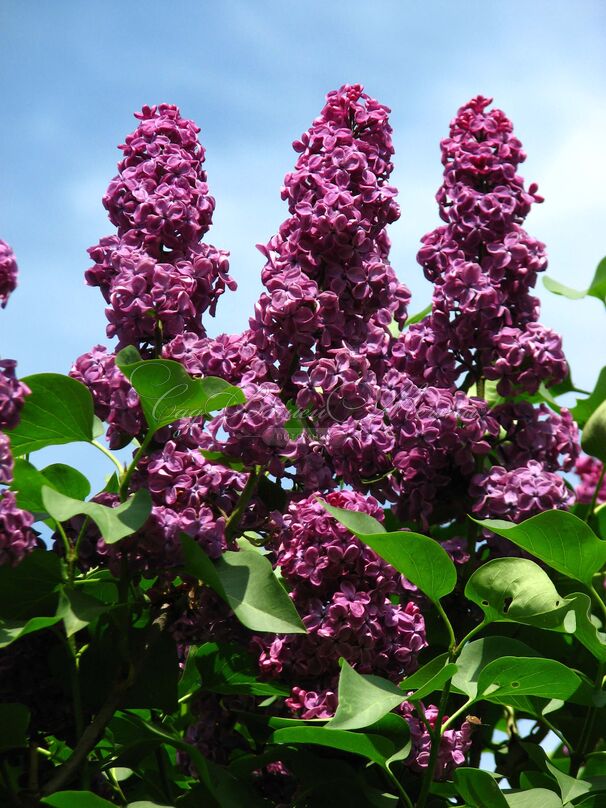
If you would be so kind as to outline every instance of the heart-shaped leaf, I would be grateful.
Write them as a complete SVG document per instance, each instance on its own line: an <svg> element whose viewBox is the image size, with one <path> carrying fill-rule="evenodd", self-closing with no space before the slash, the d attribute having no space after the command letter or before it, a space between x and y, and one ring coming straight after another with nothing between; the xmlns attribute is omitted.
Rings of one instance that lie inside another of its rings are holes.
<svg viewBox="0 0 606 808"><path fill-rule="evenodd" d="M192 538L183 534L181 538L185 571L207 584L223 598L243 625L255 631L278 633L305 633L305 629L291 599L276 577L269 561L254 549L225 552L218 560L212 561Z"/></svg>
<svg viewBox="0 0 606 808"><path fill-rule="evenodd" d="M245 397L242 390L219 378L211 377L196 379L190 376L179 362L159 359L142 360L136 349L129 347L119 352L116 357L116 365L129 380L139 396L148 427L153 431L181 419L205 415L220 409L245 402Z"/></svg>
<svg viewBox="0 0 606 808"><path fill-rule="evenodd" d="M500 789L493 775L485 771L466 767L458 767L454 773L454 781L458 792L469 808L508 808L508 803Z"/></svg>
<svg viewBox="0 0 606 808"><path fill-rule="evenodd" d="M448 654L443 654L435 658L411 675L400 682L399 687L408 694L405 699L412 701L423 699L437 690L441 690L446 683L451 680L457 670L457 664L448 662Z"/></svg>
<svg viewBox="0 0 606 808"><path fill-rule="evenodd" d="M338 706L335 715L326 726L332 729L360 729L375 723L405 700L405 694L388 680L377 676L359 674L348 664L346 660L342 659L338 690Z"/></svg>
<svg viewBox="0 0 606 808"><path fill-rule="evenodd" d="M558 571L591 587L593 575L603 567L606 562L606 541L600 540L586 523L571 513L558 510L550 510L538 514L518 524L501 520L475 520L485 528L511 541Z"/></svg>
<svg viewBox="0 0 606 808"><path fill-rule="evenodd" d="M418 588L434 602L453 591L457 580L456 568L450 557L440 544L429 537L413 532L401 531L389 533L377 532L370 534L358 530L355 519L351 520L353 511L337 508L322 501L323 507L354 534ZM371 518L364 514L358 514L364 524Z"/></svg>
<svg viewBox="0 0 606 808"><path fill-rule="evenodd" d="M45 510L42 500L41 489L45 485L65 495L78 499L85 499L90 493L90 483L79 471L69 466L61 464L54 464L40 471L27 461L22 458L15 461L11 490L15 491L18 506L33 513L43 514Z"/></svg>
<svg viewBox="0 0 606 808"><path fill-rule="evenodd" d="M600 372L594 389L587 398L578 400L575 406L571 411L572 416L579 426L583 428L590 417L602 402L606 400L606 366Z"/></svg>
<svg viewBox="0 0 606 808"><path fill-rule="evenodd" d="M515 656L521 658L537 656L535 652L529 647L520 641L507 637L489 636L466 644L457 660L457 671L452 680L452 687L453 691L462 693L475 700L478 690L478 680L483 670L492 662L499 659L504 655Z"/></svg>
<svg viewBox="0 0 606 808"><path fill-rule="evenodd" d="M547 629L574 632L576 625L575 613L571 604L559 594L546 572L535 563L527 559L507 557L495 559L484 564L472 574L465 588L465 596L480 607L485 613L485 623L504 621L517 622Z"/></svg>
<svg viewBox="0 0 606 808"><path fill-rule="evenodd" d="M554 660L534 657L524 658L513 656L504 656L489 663L480 673L477 684L478 690L477 698L489 700L493 697L498 697L499 701L508 696L532 696L561 699L565 701L581 687L581 679L575 672L565 665Z"/></svg>
<svg viewBox="0 0 606 808"><path fill-rule="evenodd" d="M379 735L362 733L312 726L300 726L280 729L276 730L269 739L270 743L283 744L312 744L339 750L362 756L373 762L385 767L388 759L393 755L396 750L392 742L388 739Z"/></svg>
<svg viewBox="0 0 606 808"><path fill-rule="evenodd" d="M90 392L84 384L67 376L49 373L33 375L22 379L32 393L26 397L21 413L19 423L13 430L6 430L10 438L12 452L16 456L25 455L48 446L81 441L91 442L94 432L94 423L93 400Z"/></svg>
<svg viewBox="0 0 606 808"><path fill-rule="evenodd" d="M149 492L145 489L140 489L125 502L113 508L89 501L85 502L68 497L44 485L41 490L41 495L45 511L54 519L59 522L64 522L79 514L87 515L90 519L96 523L106 543L110 544L115 543L135 532L145 524L151 511L151 498Z"/></svg>
<svg viewBox="0 0 606 808"><path fill-rule="evenodd" d="M113 804L90 791L72 791L57 792L41 800L41 804L53 808L113 808Z"/></svg>

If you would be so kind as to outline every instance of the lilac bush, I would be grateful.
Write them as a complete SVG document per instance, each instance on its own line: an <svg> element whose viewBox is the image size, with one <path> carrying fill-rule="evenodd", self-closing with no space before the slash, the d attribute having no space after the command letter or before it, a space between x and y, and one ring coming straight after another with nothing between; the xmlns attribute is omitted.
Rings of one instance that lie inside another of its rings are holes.
<svg viewBox="0 0 606 808"><path fill-rule="evenodd" d="M434 289L429 312L410 319L410 294L391 264L388 229L398 221L397 190L390 184L394 155L389 110L355 84L330 92L319 115L293 145L297 158L281 189L288 216L261 250L263 288L244 332L211 336L206 329L223 293L235 290L227 253L205 241L214 213L197 125L169 103L142 108L102 202L116 231L91 248L85 283L102 291L111 346L97 345L75 360L68 376L41 373L19 381L13 360L0 360L0 672L0 724L9 728L0 740L0 793L8 805L52 804L66 793L99 805L325 805L334 787L350 805L494 805L519 791L540 805L603 791L602 683L606 652L603 588L604 416L600 389L566 408L559 396L576 393L558 334L540 324L535 284L547 265L545 246L522 228L539 190L516 173L526 156L507 116L479 95L459 109L441 146L444 179L436 197L442 224L422 238L417 260ZM71 441L92 443L115 466L102 491L92 493L83 473L62 464L37 468L36 450ZM16 287L17 266L11 249L0 241L0 305ZM482 768L482 751L494 753L496 770L510 785L505 792ZM133 453L125 464L112 452L127 446ZM536 747L550 734L550 760Z"/></svg>

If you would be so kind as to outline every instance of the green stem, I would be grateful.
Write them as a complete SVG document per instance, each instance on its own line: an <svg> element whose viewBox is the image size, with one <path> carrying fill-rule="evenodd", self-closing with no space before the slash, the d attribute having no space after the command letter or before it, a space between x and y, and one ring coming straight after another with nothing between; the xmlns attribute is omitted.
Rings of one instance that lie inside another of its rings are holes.
<svg viewBox="0 0 606 808"><path fill-rule="evenodd" d="M225 534L228 541L237 535L241 519L255 491L260 479L261 471L260 467L256 467L250 474L236 506L226 521Z"/></svg>
<svg viewBox="0 0 606 808"><path fill-rule="evenodd" d="M450 692L450 680L444 685L433 730L431 733L431 744L430 757L427 769L424 775L422 784L417 803L417 808L425 808L433 779L439 751L442 734L442 720L445 713Z"/></svg>
<svg viewBox="0 0 606 808"><path fill-rule="evenodd" d="M124 472L124 466L113 453L99 442L95 440L90 441L90 443L99 450L111 460L114 464L118 470L120 477Z"/></svg>
<svg viewBox="0 0 606 808"><path fill-rule="evenodd" d="M461 715L465 713L474 702L476 700L473 698L469 698L463 705L454 712L448 718L444 723L442 727L442 733L457 720Z"/></svg>
<svg viewBox="0 0 606 808"><path fill-rule="evenodd" d="M85 533L87 527L90 522L90 517L86 516L84 519L71 554L73 558L68 562L69 572L69 579L71 584L73 584L75 575L75 565L77 562L79 554L80 545Z"/></svg>
<svg viewBox="0 0 606 808"><path fill-rule="evenodd" d="M588 522L593 515L602 484L606 473L606 463L602 464L602 468L598 482L595 488L589 508L585 518L585 522Z"/></svg>
<svg viewBox="0 0 606 808"><path fill-rule="evenodd" d="M457 646L453 627L448 617L439 600L435 600L434 604L447 629L449 637L449 649L450 661L453 661L453 655L455 654L455 650Z"/></svg>
<svg viewBox="0 0 606 808"><path fill-rule="evenodd" d="M570 772L571 776L576 776L586 756L591 735L597 715L597 708L593 705L587 711L578 744L576 753L571 758L571 765ZM602 687L605 663L600 661L598 667L594 684L596 689Z"/></svg>
<svg viewBox="0 0 606 808"><path fill-rule="evenodd" d="M121 501L124 502L127 497L130 480L141 458L146 451L153 437L154 433L151 429L145 437L135 454L130 464L124 473L119 491L119 496Z"/></svg>
<svg viewBox="0 0 606 808"><path fill-rule="evenodd" d="M488 624L486 620L483 620L482 622L469 631L467 635L461 640L454 650L455 658L460 654L463 648L470 640L473 637L478 633Z"/></svg>
<svg viewBox="0 0 606 808"><path fill-rule="evenodd" d="M413 808L413 804L410 798L398 779L390 769L387 765L384 770L390 780L396 788L398 792L400 798L406 807L407 808Z"/></svg>
<svg viewBox="0 0 606 808"><path fill-rule="evenodd" d="M561 731L556 727L544 716L542 716L541 721L548 729L556 735L559 739L569 750L571 756L575 755L575 750L573 746L567 739Z"/></svg>
<svg viewBox="0 0 606 808"><path fill-rule="evenodd" d="M477 381L476 387L477 397L480 398L485 399L485 379L480 376Z"/></svg>

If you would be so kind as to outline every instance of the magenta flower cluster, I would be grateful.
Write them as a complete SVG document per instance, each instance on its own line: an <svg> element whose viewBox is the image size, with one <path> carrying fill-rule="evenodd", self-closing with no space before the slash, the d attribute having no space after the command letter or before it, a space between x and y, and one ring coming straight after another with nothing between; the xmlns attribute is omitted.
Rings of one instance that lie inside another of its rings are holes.
<svg viewBox="0 0 606 808"><path fill-rule="evenodd" d="M521 227L533 202L541 202L535 184L526 189L516 169L526 156L508 118L499 109L487 110L492 100L478 96L460 109L450 127L450 136L441 142L444 181L436 196L443 225L424 237L418 259L428 279L435 284L431 316L426 321L413 325L402 337L402 368L419 383L452 385L463 373L471 383L482 377L497 381L497 391L506 396L516 392L535 393L541 384L562 382L567 370L560 339L554 332L538 323L538 301L530 293L538 273L546 268L544 245L534 239Z"/></svg>
<svg viewBox="0 0 606 808"><path fill-rule="evenodd" d="M426 642L423 595L323 510L321 500L383 519L383 504L397 523L448 525L469 513L518 521L547 508L567 508L574 499L561 474L576 467L586 491L598 482L592 461L579 461L579 433L570 412L531 404L528 395L563 379L567 371L559 337L538 322L539 306L531 291L546 265L544 246L521 228L533 202L541 200L534 185L527 189L517 170L525 156L506 116L479 96L460 109L442 146L444 180L436 198L444 224L425 237L417 258L434 287L431 314L406 328L409 293L390 264L388 228L400 215L391 181L393 149L388 109L364 93L360 85L347 85L329 94L321 113L293 147L298 157L281 190L289 215L262 250L264 288L244 333L209 337L202 322L226 289L233 289L226 253L200 241L210 227L215 203L208 190L197 126L169 105L143 108L103 202L117 231L92 248L87 283L99 287L107 304L108 336L138 348L144 357L164 357L180 362L192 376L215 375L243 388L247 402L224 410L213 418L184 420L157 433L132 480L132 489L147 488L154 505L147 525L114 549L90 527L81 545L83 567L101 560L115 570L125 557L133 572L158 578L148 597L175 600L186 592L188 600L171 629L183 655L190 644L246 636L262 675L290 688L282 710L305 719L331 717L336 709L340 657L361 673L378 674L397 682L417 667ZM262 635L251 638L205 588L174 581L181 562L179 536L184 532L216 559L246 530L254 531L267 548L307 629L307 635ZM112 448L144 435L145 424L138 396L116 366L113 351L98 345L75 361L71 374L89 387ZM218 698L200 698L188 738L212 759L230 747L235 731ZM466 721L445 731L435 774L443 779L465 761L473 725ZM400 708L411 729L412 746L407 766L420 773L428 766L430 736L410 704ZM458 565L468 563L473 546L451 531L442 544ZM280 489L285 503L273 501L261 484ZM490 407L484 396L487 387L503 401ZM430 723L438 720L436 707L424 710ZM104 504L117 503L115 494L102 494ZM248 505L238 512L243 491Z"/></svg>
<svg viewBox="0 0 606 808"><path fill-rule="evenodd" d="M26 397L30 393L28 386L16 378L16 363L13 359L0 359L0 485L10 485L13 479L14 464L8 435L3 431L14 429L19 423L21 410ZM15 494L9 490L0 491L0 566L7 564L14 565L20 562L37 544L37 535L31 528L33 516L17 506ZM16 260L12 250L4 241L0 240L0 306L4 308L12 291L16 288L18 270Z"/></svg>

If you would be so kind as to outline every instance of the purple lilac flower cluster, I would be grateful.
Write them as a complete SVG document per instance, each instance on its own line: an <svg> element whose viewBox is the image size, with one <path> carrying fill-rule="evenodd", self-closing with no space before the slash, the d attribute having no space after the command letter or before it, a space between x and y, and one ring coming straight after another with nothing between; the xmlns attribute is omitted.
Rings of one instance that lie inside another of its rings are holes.
<svg viewBox="0 0 606 808"><path fill-rule="evenodd" d="M471 738L473 730L473 724L466 720L461 725L460 729L449 729L443 732L440 742L434 777L438 781L446 779L452 774L453 769L465 762L466 754L471 745ZM415 714L414 709L409 703L405 702L399 710L406 719L409 725L411 733L411 751L406 763L414 770L422 774L429 764L431 749L431 739L428 729ZM438 716L438 708L433 705L424 708L425 718L434 729ZM447 716L443 716L442 722L447 721Z"/></svg>
<svg viewBox="0 0 606 808"><path fill-rule="evenodd" d="M297 682L286 704L303 718L330 717L336 708L336 686L339 670L338 659L343 656L362 673L379 672L397 681L417 667L417 655L426 644L424 619L416 603L393 604L391 595L405 596L403 582L398 573L327 514L315 497L309 497L292 504L275 526L275 561L291 591L291 595L307 629L308 634L256 638L261 671L270 676ZM351 491L328 493L326 499L331 505L367 513L376 518L382 518L382 511L376 501Z"/></svg>
<svg viewBox="0 0 606 808"><path fill-rule="evenodd" d="M0 307L5 308L10 296L17 286L18 268L15 256L13 250L7 243L0 239Z"/></svg>
<svg viewBox="0 0 606 808"><path fill-rule="evenodd" d="M589 504L595 499L595 503L600 504L606 502L606 480L604 477L603 466L602 462L592 457L585 455L577 457L575 464L574 469L579 478L579 482L575 489L575 495L578 502L584 504Z"/></svg>
<svg viewBox="0 0 606 808"><path fill-rule="evenodd" d="M30 392L29 388L16 378L16 361L9 359L0 359L0 485L8 485L12 482L14 465L9 438L3 431L14 429L19 423L21 410L26 397ZM37 535L31 528L33 521L32 515L18 507L14 493L8 490L0 491L0 566L7 564L16 565L37 545ZM4 241L0 240L0 305L3 309L17 284L18 269L13 251Z"/></svg>
<svg viewBox="0 0 606 808"><path fill-rule="evenodd" d="M385 227L399 217L394 188L388 184L392 168L393 147L387 109L364 93L360 85L348 85L328 94L324 109L306 133L292 145L299 156L294 171L286 176L282 196L288 202L290 217L283 223L277 235L261 250L267 260L261 276L267 291L261 296L249 325L261 357L274 369L275 381L290 389L292 374L301 367L311 369L329 350L345 345L351 350L367 353L379 360L388 342L387 327L393 319L403 325L410 292L398 282L388 260L389 242Z"/></svg>
<svg viewBox="0 0 606 808"><path fill-rule="evenodd" d="M435 284L431 316L421 323L413 325L402 337L399 352L401 367L419 383L452 385L463 372L473 381L482 377L498 381L497 389L505 397L515 391L535 393L541 382L554 383L562 381L568 370L558 335L538 323L539 301L530 295L538 273L546 268L544 245L531 237L521 226L533 202L542 200L534 183L527 190L516 169L526 156L508 118L499 109L487 110L492 100L479 96L460 108L450 127L450 136L441 142L444 181L436 196L444 225L425 236L417 258L429 280Z"/></svg>
<svg viewBox="0 0 606 808"><path fill-rule="evenodd" d="M86 273L87 284L99 287L107 304L107 335L118 339L117 348L135 344L145 356L160 355L165 344L187 333L198 338L206 336L201 317L206 311L214 315L218 299L226 289L235 289L235 281L229 276L228 253L200 241L210 227L215 203L209 193L204 169L205 151L196 138L200 129L191 121L182 118L177 107L164 104L145 108L135 116L141 122L121 147L123 158L103 200L111 221L117 228L117 234L104 238L88 251L95 264ZM142 422L137 396L114 364L113 355L100 345L76 361L71 374L91 387L98 416L110 424L108 437L113 447L122 445L140 433Z"/></svg>

